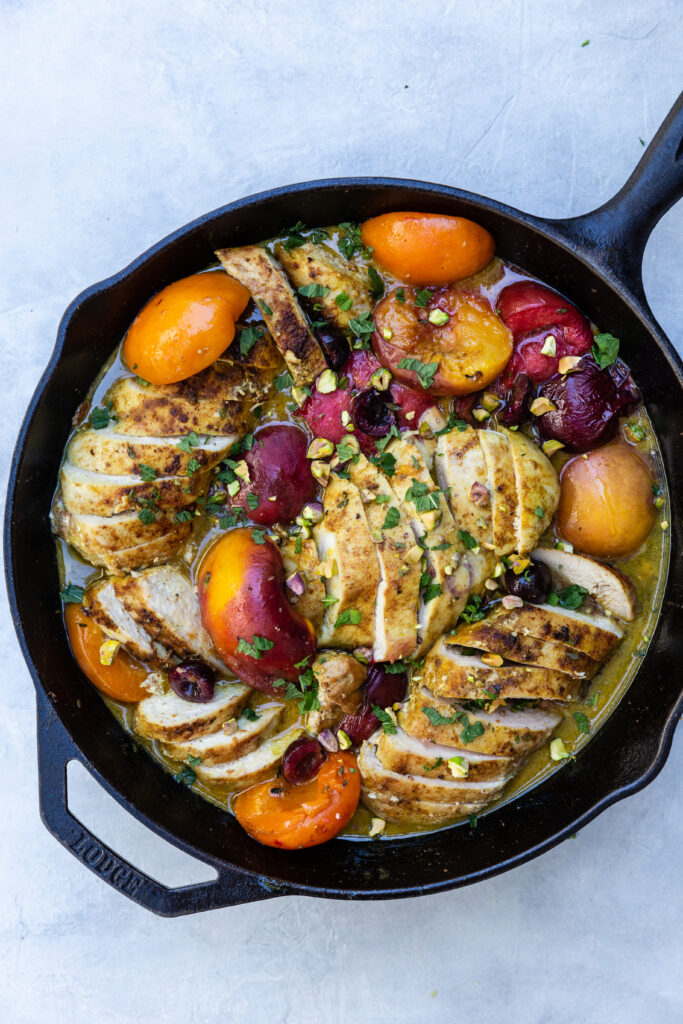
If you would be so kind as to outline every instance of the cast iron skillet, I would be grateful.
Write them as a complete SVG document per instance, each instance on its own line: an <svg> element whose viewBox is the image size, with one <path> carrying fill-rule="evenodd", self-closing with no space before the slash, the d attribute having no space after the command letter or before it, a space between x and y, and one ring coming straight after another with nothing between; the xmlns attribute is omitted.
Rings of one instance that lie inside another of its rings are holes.
<svg viewBox="0 0 683 1024"><path fill-rule="evenodd" d="M16 446L10 477L5 527L5 560L10 601L19 640L37 690L40 814L51 833L102 878L140 904L160 914L173 916L293 893L352 899L417 895L462 886L506 870L544 852L588 822L607 806L647 785L663 767L683 701L680 680L680 637L683 633L683 582L677 571L670 574L659 624L648 657L616 711L577 759L516 801L479 819L479 827L460 826L422 837L374 842L335 840L322 847L296 852L274 851L251 841L231 816L174 781L119 725L76 666L68 646L60 612L58 571L47 514L72 416L99 369L139 309L160 288L213 262L215 248L256 242L301 219L310 226L362 219L399 208L469 216L493 232L499 253L563 292L595 321L618 336L658 432L671 494L672 565L677 567L682 539L683 462L679 454L683 425L683 364L650 312L642 287L641 262L646 240L657 221L683 193L683 100L681 96L625 186L611 201L588 215L566 220L543 220L455 188L406 180L371 178L327 180L283 187L235 202L200 218L159 243L118 274L84 291L67 309L59 328L55 350L28 409ZM215 881L170 890L136 869L93 836L67 809L66 766L71 759L80 760L124 808L157 833L217 869Z"/></svg>

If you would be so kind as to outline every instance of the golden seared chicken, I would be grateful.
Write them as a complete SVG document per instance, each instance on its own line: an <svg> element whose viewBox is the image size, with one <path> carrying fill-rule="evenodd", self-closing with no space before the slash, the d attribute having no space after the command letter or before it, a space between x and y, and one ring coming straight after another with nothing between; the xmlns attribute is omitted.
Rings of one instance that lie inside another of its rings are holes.
<svg viewBox="0 0 683 1024"><path fill-rule="evenodd" d="M275 248L275 253L294 286L299 290L308 288L312 285L318 285L313 299L322 317L341 328L348 328L350 320L368 315L374 305L367 268L351 263L325 244L308 242L291 250L279 243Z"/></svg>
<svg viewBox="0 0 683 1024"><path fill-rule="evenodd" d="M327 367L322 350L303 313L293 290L281 267L265 248L258 246L245 246L239 248L218 250L216 254L227 273L246 287L259 308L272 337L282 354L295 383L299 386L311 385L316 377Z"/></svg>

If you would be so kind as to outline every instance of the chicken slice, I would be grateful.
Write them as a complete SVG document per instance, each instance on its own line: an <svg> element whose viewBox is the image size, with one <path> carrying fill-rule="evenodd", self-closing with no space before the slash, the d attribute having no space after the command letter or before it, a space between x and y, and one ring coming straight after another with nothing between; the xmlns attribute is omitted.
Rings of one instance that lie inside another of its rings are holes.
<svg viewBox="0 0 683 1024"><path fill-rule="evenodd" d="M391 442L386 451L395 461L392 474L389 478L392 489L401 502L401 511L409 521L419 547L410 552L411 557L422 553L431 582L421 598L418 614L418 654L430 648L438 636L453 624L462 610L472 587L470 563L464 552L457 528L443 493L433 481L422 450L414 438L404 435Z"/></svg>
<svg viewBox="0 0 683 1024"><path fill-rule="evenodd" d="M475 752L517 758L525 757L541 746L548 738L561 719L561 715L554 710L524 708L519 710L510 704L489 713L479 710L466 710L461 703L434 695L424 687L413 687L407 706L398 715L399 723L406 733L422 739L451 746L460 746Z"/></svg>
<svg viewBox="0 0 683 1024"><path fill-rule="evenodd" d="M69 513L58 497L53 506L52 515L53 529L85 559L92 564L103 566L111 572L140 568L158 562L167 560L175 555L191 531L191 522L177 522L174 514L163 512L157 513L153 523L143 523L136 512L131 511L108 517Z"/></svg>
<svg viewBox="0 0 683 1024"><path fill-rule="evenodd" d="M294 727L281 733L273 739L266 740L251 752L237 759L210 765L198 765L194 769L198 777L204 782L229 786L236 789L243 789L261 780L270 774L274 774L289 743L302 734L301 728Z"/></svg>
<svg viewBox="0 0 683 1024"><path fill-rule="evenodd" d="M175 760L188 763L188 758L199 758L202 765L207 766L232 761L245 756L257 748L261 742L271 736L279 724L284 712L284 706L265 708L260 706L255 713L259 717L228 719L217 731L185 741L163 745L162 749L165 754ZM231 725L235 728L226 728Z"/></svg>
<svg viewBox="0 0 683 1024"><path fill-rule="evenodd" d="M383 474L363 456L359 454L358 461L349 465L350 478L360 492L370 533L375 543L380 576L375 605L375 638L373 655L376 662L391 662L410 657L416 650L421 567L420 563L407 560L407 553L414 546L415 538L408 518L401 508L399 501Z"/></svg>
<svg viewBox="0 0 683 1024"><path fill-rule="evenodd" d="M295 384L299 386L311 384L326 367L324 355L300 307L293 290L282 269L270 253L260 246L252 245L238 248L217 250L216 254L225 270L247 288L260 309L266 324L275 342L282 353Z"/></svg>
<svg viewBox="0 0 683 1024"><path fill-rule="evenodd" d="M212 468L226 456L232 446L239 438L238 434L197 438L188 440L179 436L163 437L148 436L140 437L118 433L109 426L101 429L87 428L76 433L68 445L66 456L69 462L83 470L114 476L126 476L135 475L140 480L141 464L156 471L159 477L186 476L189 462L192 458L198 465L198 473ZM177 446L185 440L186 451Z"/></svg>
<svg viewBox="0 0 683 1024"><path fill-rule="evenodd" d="M376 815L388 822L410 826L408 831L412 833L415 826L433 827L455 823L459 819L471 814L476 814L483 808L480 802L471 803L457 802L452 804L401 797L394 794L385 794L379 789L364 789L361 793L362 803Z"/></svg>
<svg viewBox="0 0 683 1024"><path fill-rule="evenodd" d="M492 533L494 552L499 556L511 553L517 549L518 543L515 527L517 518L517 488L514 465L506 433L486 429L479 431L479 440L486 464L489 491L491 495L492 507Z"/></svg>
<svg viewBox="0 0 683 1024"><path fill-rule="evenodd" d="M452 775L449 779L436 779L397 773L385 768L377 757L374 736L368 741L363 742L358 757L358 764L364 789L369 793L378 792L385 796L396 796L406 801L418 801L423 800L452 807L456 804L476 805L479 809L489 803L499 795L508 779L483 781L456 780Z"/></svg>
<svg viewBox="0 0 683 1024"><path fill-rule="evenodd" d="M96 622L107 636L123 644L133 656L157 668L167 663L169 654L163 647L159 648L153 641L151 636L129 614L115 595L113 581L109 579L104 579L87 588L83 598L84 611Z"/></svg>
<svg viewBox="0 0 683 1024"><path fill-rule="evenodd" d="M587 556L552 548L538 547L531 552L532 561L545 563L561 585L574 584L584 587L592 598L608 612L627 622L632 622L635 616L637 603L635 587L629 578L621 571Z"/></svg>
<svg viewBox="0 0 683 1024"><path fill-rule="evenodd" d="M149 696L136 706L134 714L134 729L139 735L169 743L174 743L191 740L215 731L226 721L238 715L246 703L252 691L241 683L227 683L218 686L211 701L203 703L194 703L181 698L171 690L164 694Z"/></svg>
<svg viewBox="0 0 683 1024"><path fill-rule="evenodd" d="M325 580L327 598L334 601L326 610L318 640L321 646L332 644L341 647L373 646L375 638L374 609L380 575L375 544L368 527L360 494L355 484L332 473L324 494L323 504L325 515L322 521L313 528L320 559L330 574ZM342 624L335 626L341 616Z"/></svg>
<svg viewBox="0 0 683 1024"><path fill-rule="evenodd" d="M197 658L225 673L225 667L217 656L209 635L202 625L196 592L190 581L176 568L166 565L151 568L113 580L115 595L128 613L153 639L182 659Z"/></svg>
<svg viewBox="0 0 683 1024"><path fill-rule="evenodd" d="M502 614L502 610L497 621L510 629L538 639L573 648L600 662L610 655L623 637L623 629L612 619L603 615L592 615L548 604L526 604L519 608L513 608Z"/></svg>
<svg viewBox="0 0 683 1024"><path fill-rule="evenodd" d="M116 476L82 469L66 461L60 470L60 482L62 497L65 507L71 512L91 515L110 516L133 509L137 512L152 503L156 509L178 510L197 501L204 491L208 483L208 474L196 474L190 478L177 476L167 477L157 477L146 483L138 476Z"/></svg>
<svg viewBox="0 0 683 1024"><path fill-rule="evenodd" d="M349 262L327 245L308 242L289 251L281 244L275 245L275 254L297 290L315 283L328 290L325 295L315 296L316 305L325 319L343 329L348 328L350 320L368 315L374 306L367 268ZM348 309L342 309L335 300L339 295L346 295L352 301Z"/></svg>
<svg viewBox="0 0 683 1024"><path fill-rule="evenodd" d="M489 549L493 550L492 493L486 463L479 439L480 431L467 426L464 430L457 428L444 435L439 436L434 461L436 475L442 489L447 496L454 519L459 529L471 535L477 543Z"/></svg>
<svg viewBox="0 0 683 1024"><path fill-rule="evenodd" d="M310 620L317 635L321 629L325 608L325 588L320 575L320 562L315 542L312 538L304 539L291 537L286 540L280 548L286 573L288 579L298 573L301 577L305 590L300 596L288 587L286 593L288 600L299 613Z"/></svg>
<svg viewBox="0 0 683 1024"><path fill-rule="evenodd" d="M520 432L506 432L513 460L517 492L516 545L519 553L528 553L548 527L559 502L560 486L558 477L553 466L536 444Z"/></svg>
<svg viewBox="0 0 683 1024"><path fill-rule="evenodd" d="M217 435L243 435L247 429L250 407L265 394L269 386L269 376L242 367L226 364L224 373L212 366L182 381L165 385L142 384L136 377L123 377L115 382L104 397L105 403L111 403L111 415L116 421L115 431L122 434L145 436L178 436L190 433Z"/></svg>
<svg viewBox="0 0 683 1024"><path fill-rule="evenodd" d="M459 770L465 770L467 780L472 782L498 780L506 781L519 767L519 759L489 755L478 754L466 749L436 743L409 735L399 728L396 733L389 734L382 732L377 735L377 757L385 768L398 773L421 776L431 779L453 779L454 775L449 765L449 758L458 758Z"/></svg>
<svg viewBox="0 0 683 1024"><path fill-rule="evenodd" d="M318 693L319 709L306 714L306 728L316 734L339 723L345 714L354 714L359 708L361 701L361 688L367 674L366 668L355 658L345 652L337 651L323 651L314 661L312 669L318 683Z"/></svg>
<svg viewBox="0 0 683 1024"><path fill-rule="evenodd" d="M422 681L434 694L461 700L488 699L543 699L564 701L581 699L583 680L578 677L544 668L505 664L498 667L488 665L478 656L465 654L462 648L449 643L443 637L428 654L421 672Z"/></svg>

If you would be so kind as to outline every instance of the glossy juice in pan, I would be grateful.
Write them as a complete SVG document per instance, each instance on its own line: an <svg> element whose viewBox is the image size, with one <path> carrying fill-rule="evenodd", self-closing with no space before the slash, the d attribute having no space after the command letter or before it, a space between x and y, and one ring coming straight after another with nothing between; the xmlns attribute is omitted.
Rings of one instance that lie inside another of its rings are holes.
<svg viewBox="0 0 683 1024"><path fill-rule="evenodd" d="M9 484L5 536L7 582L17 632L37 690L41 813L49 830L93 871L133 899L160 914L177 915L290 892L344 898L381 898L419 894L467 884L524 862L571 834L611 803L645 785L662 768L681 707L680 638L683 628L683 584L678 571L670 572L650 650L622 700L580 757L511 804L482 817L476 831L460 826L422 836L379 843L351 843L338 839L321 848L287 853L265 849L247 838L231 816L182 786L134 744L75 666L63 630L58 600L59 576L47 514L74 409L84 400L94 378L140 307L166 284L211 265L215 249L269 238L300 219L310 225L364 219L390 210L411 209L467 216L493 233L500 256L568 296L584 313L622 339L622 353L640 388L659 443L670 494L671 558L675 567L680 559L683 477L679 449L683 426L683 371L680 360L652 316L644 296L640 268L645 243L656 221L683 193L683 103L679 100L624 188L611 202L583 217L553 222L521 213L493 201L444 186L390 179L345 179L290 186L234 203L197 220L151 249L121 273L87 290L71 304L60 325L55 351L31 403L18 439ZM119 802L154 831L217 869L216 881L175 889L167 888L125 862L73 817L66 803L65 765L73 758L81 761Z"/></svg>

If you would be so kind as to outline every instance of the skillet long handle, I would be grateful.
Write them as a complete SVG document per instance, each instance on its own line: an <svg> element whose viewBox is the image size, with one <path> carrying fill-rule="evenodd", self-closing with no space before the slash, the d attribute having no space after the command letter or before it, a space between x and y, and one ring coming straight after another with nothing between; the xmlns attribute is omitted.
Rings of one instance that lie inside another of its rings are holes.
<svg viewBox="0 0 683 1024"><path fill-rule="evenodd" d="M616 195L601 207L582 216L551 222L580 247L588 250L592 258L627 285L641 301L645 301L642 283L642 259L647 240L658 221L683 195L683 92L672 108L628 180Z"/></svg>
<svg viewBox="0 0 683 1024"><path fill-rule="evenodd" d="M143 907L162 916L172 917L252 902L277 895L246 876L214 861L207 861L218 872L216 880L171 889L133 866L88 830L69 810L67 799L67 766L70 760L84 760L56 715L47 698L38 692L38 750L40 811L43 822L51 834L87 867L115 889Z"/></svg>

